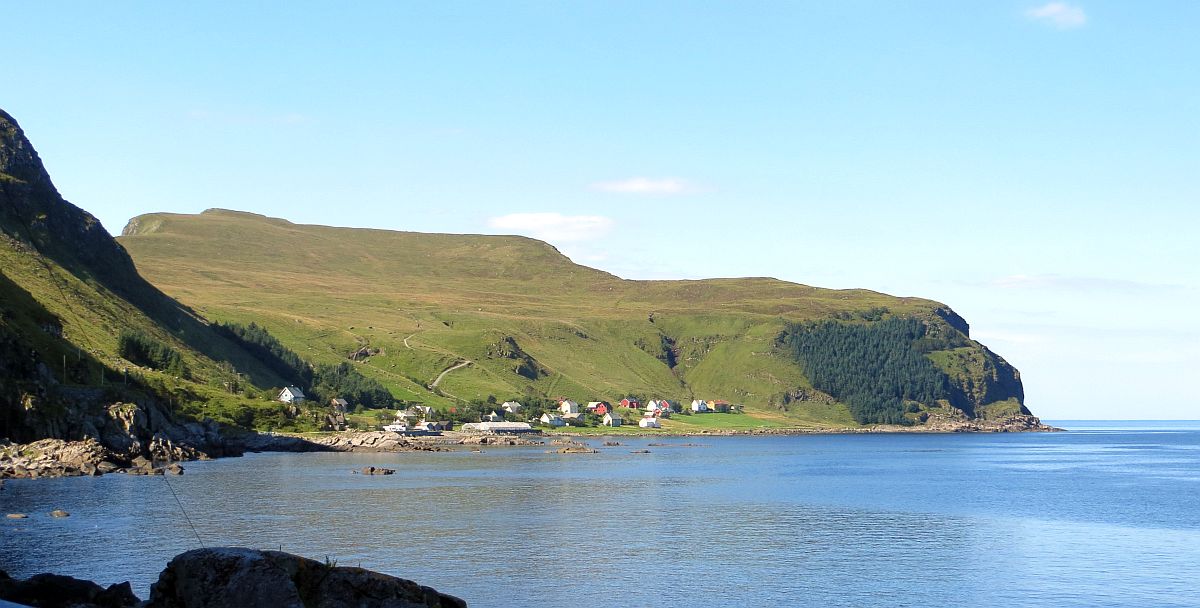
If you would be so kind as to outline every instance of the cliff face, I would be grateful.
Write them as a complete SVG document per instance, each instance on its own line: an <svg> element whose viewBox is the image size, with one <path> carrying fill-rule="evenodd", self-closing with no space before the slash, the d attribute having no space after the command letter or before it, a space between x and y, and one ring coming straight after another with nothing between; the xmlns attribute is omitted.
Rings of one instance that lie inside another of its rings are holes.
<svg viewBox="0 0 1200 608"><path fill-rule="evenodd" d="M138 274L128 254L111 236L94 216L63 199L53 184L37 153L17 123L9 114L0 109L0 230L11 237L27 244L40 253L80 276L95 279L111 289L128 295L147 290L154 291Z"/></svg>

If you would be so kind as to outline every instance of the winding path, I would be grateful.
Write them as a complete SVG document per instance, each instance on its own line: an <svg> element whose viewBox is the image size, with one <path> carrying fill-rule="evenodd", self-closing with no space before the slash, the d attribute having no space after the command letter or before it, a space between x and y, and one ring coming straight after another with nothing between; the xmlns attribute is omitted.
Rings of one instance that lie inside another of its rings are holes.
<svg viewBox="0 0 1200 608"><path fill-rule="evenodd" d="M443 378L450 372L463 368L472 364L472 361L468 360L464 360L442 371L430 385L430 388L436 388Z"/></svg>

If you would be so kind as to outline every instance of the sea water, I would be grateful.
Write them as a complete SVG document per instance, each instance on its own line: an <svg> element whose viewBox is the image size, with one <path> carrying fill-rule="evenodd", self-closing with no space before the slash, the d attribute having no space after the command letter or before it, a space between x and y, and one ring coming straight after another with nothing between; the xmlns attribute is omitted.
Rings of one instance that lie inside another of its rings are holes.
<svg viewBox="0 0 1200 608"><path fill-rule="evenodd" d="M464 598L473 606L682 606L719 605L864 606L1200 606L1200 423L1059 422L1071 432L1038 434L858 435L674 438L619 438L617 448L589 438L600 453L559 455L546 446L437 453L361 454L264 454L187 464L183 477L107 477L8 481L0 492L0 512L28 512L30 519L0 521L0 568L19 578L47 570L109 583L130 580L142 598L170 557L197 546L237 545L285 551L405 577ZM350 471L369 465L396 468L395 476L363 476ZM46 515L57 507L72 513L62 520Z"/></svg>

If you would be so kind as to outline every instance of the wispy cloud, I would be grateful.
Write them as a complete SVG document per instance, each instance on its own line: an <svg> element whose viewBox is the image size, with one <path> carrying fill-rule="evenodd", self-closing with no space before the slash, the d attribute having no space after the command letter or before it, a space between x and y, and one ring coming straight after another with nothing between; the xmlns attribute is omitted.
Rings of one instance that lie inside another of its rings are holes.
<svg viewBox="0 0 1200 608"><path fill-rule="evenodd" d="M595 215L565 215L555 212L540 212L536 213L517 213L489 218L487 222L489 227L556 243L567 243L598 239L609 233L615 224L611 218Z"/></svg>
<svg viewBox="0 0 1200 608"><path fill-rule="evenodd" d="M1087 15L1081 7L1062 2L1051 2L1025 11L1026 18L1050 25L1059 29L1072 29L1084 26L1087 21Z"/></svg>
<svg viewBox="0 0 1200 608"><path fill-rule="evenodd" d="M1079 276L1068 276L1051 274L1031 275L1018 274L995 279L990 282L992 286L1011 289L1051 289L1086 292L1109 292L1136 293L1170 291L1185 289L1180 285L1154 283L1114 278Z"/></svg>
<svg viewBox="0 0 1200 608"><path fill-rule="evenodd" d="M627 179L592 183L591 188L598 191L629 194L682 194L700 190L685 180L671 177L661 178L633 177Z"/></svg>

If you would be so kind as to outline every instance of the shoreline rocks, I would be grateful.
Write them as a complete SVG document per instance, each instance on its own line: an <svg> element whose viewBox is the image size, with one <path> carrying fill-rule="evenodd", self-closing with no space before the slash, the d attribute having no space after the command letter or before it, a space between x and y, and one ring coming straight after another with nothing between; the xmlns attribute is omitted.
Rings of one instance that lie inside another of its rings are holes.
<svg viewBox="0 0 1200 608"><path fill-rule="evenodd" d="M136 475L181 475L185 470L178 462L225 456L239 456L245 452L448 452L456 446L544 446L547 441L516 435L472 435L453 432L438 436L406 436L384 431L364 432L347 432L312 438L282 434L264 434L249 432L230 437L205 435L205 446L215 442L222 446L218 452L210 453L159 433L152 435L146 443L116 443L117 447L138 448L136 452L123 451L91 436L81 440L43 439L26 444L0 443L0 479L78 476L95 476L118 472ZM1018 415L998 420L972 420L959 417L931 417L924 425L910 427L881 425L858 428L775 428L724 430L704 430L688 433L637 432L641 436L679 437L891 433L975 433L1054 432L1063 430L1042 424L1038 418L1030 415ZM578 447L584 445L576 440L586 436L567 433L555 435L548 443L561 447ZM127 408L117 408L135 427L137 416Z"/></svg>
<svg viewBox="0 0 1200 608"><path fill-rule="evenodd" d="M53 574L39 574L24 580L15 580L0 570L0 600L35 606L69 606L81 608L256 608L260 606L346 608L466 608L466 601L412 581L360 568L338 566L328 560L324 563L283 552L231 547L192 550L181 554L171 560L151 588L149 600L142 602L134 595L128 582L102 587L94 582Z"/></svg>

